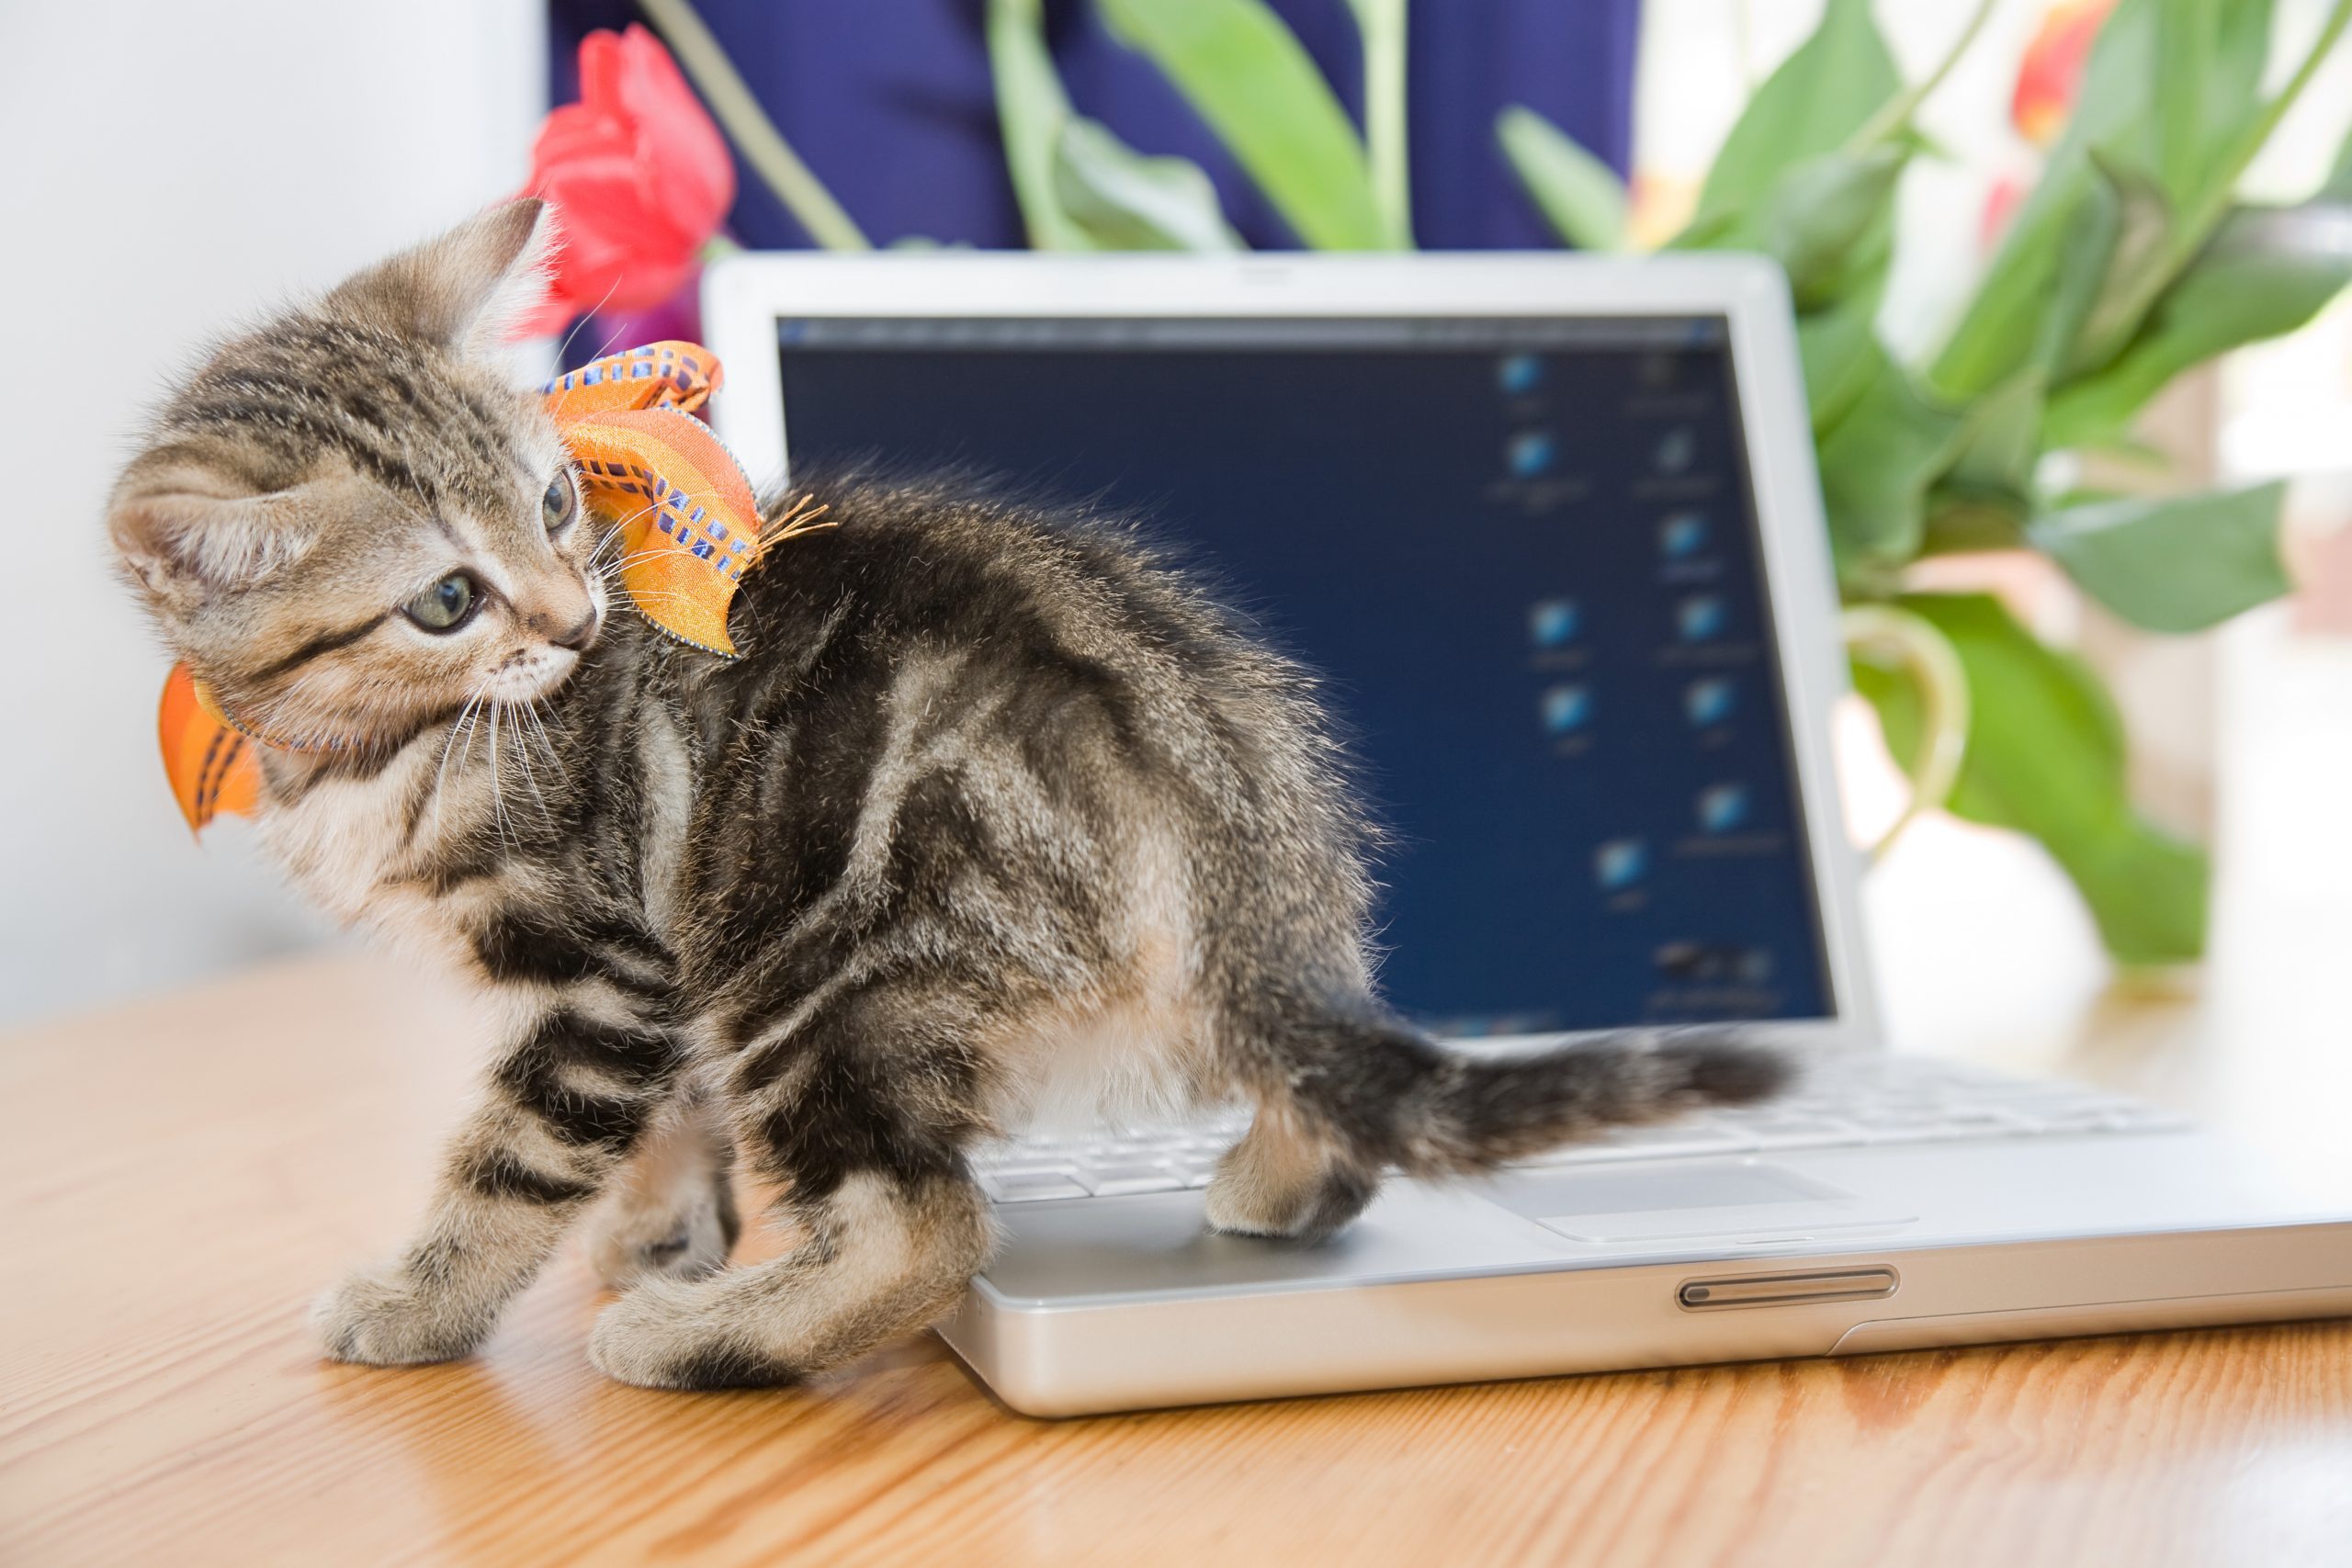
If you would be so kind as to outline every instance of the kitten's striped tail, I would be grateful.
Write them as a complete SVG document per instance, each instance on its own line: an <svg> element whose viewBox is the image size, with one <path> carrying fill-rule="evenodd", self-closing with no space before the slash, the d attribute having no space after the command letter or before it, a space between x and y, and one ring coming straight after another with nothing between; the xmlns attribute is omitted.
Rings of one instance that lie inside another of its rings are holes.
<svg viewBox="0 0 2352 1568"><path fill-rule="evenodd" d="M1481 1054L1442 1046L1397 1021L1331 1018L1306 1058L1314 1064L1294 1082L1297 1099L1364 1158L1417 1175L1463 1175L1530 1156L1612 1127L1663 1121L1706 1106L1747 1104L1773 1096L1791 1082L1793 1068L1783 1055L1729 1034L1694 1031L1631 1032L1530 1053Z"/></svg>

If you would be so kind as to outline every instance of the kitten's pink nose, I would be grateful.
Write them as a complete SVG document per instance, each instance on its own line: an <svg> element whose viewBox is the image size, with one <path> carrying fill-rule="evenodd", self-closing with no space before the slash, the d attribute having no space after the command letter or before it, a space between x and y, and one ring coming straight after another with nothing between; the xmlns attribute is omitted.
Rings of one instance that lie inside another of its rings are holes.
<svg viewBox="0 0 2352 1568"><path fill-rule="evenodd" d="M548 584L523 605L522 626L531 635L574 651L583 650L594 641L601 626L601 609L583 583L567 592L565 585Z"/></svg>
<svg viewBox="0 0 2352 1568"><path fill-rule="evenodd" d="M550 640L558 646L575 651L584 651L594 640L600 628L601 617L599 611L592 604L577 625L563 634L551 637Z"/></svg>

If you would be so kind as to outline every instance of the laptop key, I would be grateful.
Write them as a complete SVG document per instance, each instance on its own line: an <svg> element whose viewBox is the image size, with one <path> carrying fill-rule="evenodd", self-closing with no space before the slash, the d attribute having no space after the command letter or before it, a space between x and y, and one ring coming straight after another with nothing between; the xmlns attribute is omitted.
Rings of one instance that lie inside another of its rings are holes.
<svg viewBox="0 0 2352 1568"><path fill-rule="evenodd" d="M1065 1171L1048 1170L1021 1172L982 1171L978 1174L980 1184L993 1200L1007 1203L1089 1196L1088 1189Z"/></svg>
<svg viewBox="0 0 2352 1568"><path fill-rule="evenodd" d="M1080 1178L1096 1197L1115 1196L1183 1190L1185 1183L1179 1175L1165 1165L1152 1164L1090 1164L1082 1168Z"/></svg>
<svg viewBox="0 0 2352 1568"><path fill-rule="evenodd" d="M1747 1122L1744 1128L1758 1149L1770 1150L1860 1145L1868 1139L1863 1129L1850 1122L1833 1117L1792 1115L1787 1117L1756 1118Z"/></svg>
<svg viewBox="0 0 2352 1568"><path fill-rule="evenodd" d="M2056 1112L2025 1112L2034 1123L2037 1131L2045 1134L2095 1134L2129 1131L2160 1130L2164 1124L2158 1122L2142 1122L2121 1107L2103 1107Z"/></svg>
<svg viewBox="0 0 2352 1568"><path fill-rule="evenodd" d="M1593 1140L1573 1144L1519 1163L1543 1166L1746 1152L1755 1147L1752 1140L1739 1134L1702 1128L1668 1126L1620 1129Z"/></svg>
<svg viewBox="0 0 2352 1568"><path fill-rule="evenodd" d="M2031 1132L2031 1123L2023 1118L1997 1110L1964 1110L1947 1112L1934 1119L1922 1132L1921 1136L1941 1141L2018 1136Z"/></svg>

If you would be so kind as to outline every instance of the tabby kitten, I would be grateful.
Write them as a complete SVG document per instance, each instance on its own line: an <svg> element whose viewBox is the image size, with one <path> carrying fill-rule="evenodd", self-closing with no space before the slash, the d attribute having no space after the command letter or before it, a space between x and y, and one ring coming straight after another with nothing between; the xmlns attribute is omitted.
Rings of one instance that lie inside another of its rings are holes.
<svg viewBox="0 0 2352 1568"><path fill-rule="evenodd" d="M263 841L326 909L436 951L469 973L500 1022L482 1100L455 1134L430 1211L401 1257L330 1290L313 1314L329 1355L383 1365L465 1356L578 1220L594 1213L593 1254L622 1296L597 1321L590 1354L614 1378L671 1389L788 1382L836 1366L944 1313L989 1256L992 1221L966 1153L1046 1111L1167 1111L1242 1100L1256 1117L1205 1194L1209 1225L1249 1236L1323 1237L1359 1213L1387 1170L1472 1173L1601 1127L1765 1094L1783 1077L1778 1059L1742 1044L1667 1036L1480 1062L1432 1045L1376 1000L1367 953L1366 829L1304 671L1264 649L1113 520L1039 512L954 484L820 483L840 528L795 541L747 579L733 608L734 661L673 643L614 601L607 561L541 403L494 371L488 353L540 284L547 220L527 200L499 209L223 345L169 400L115 494L108 521L123 570L168 642L264 747ZM797 1243L772 1262L731 1269L733 1151L779 1190Z"/></svg>

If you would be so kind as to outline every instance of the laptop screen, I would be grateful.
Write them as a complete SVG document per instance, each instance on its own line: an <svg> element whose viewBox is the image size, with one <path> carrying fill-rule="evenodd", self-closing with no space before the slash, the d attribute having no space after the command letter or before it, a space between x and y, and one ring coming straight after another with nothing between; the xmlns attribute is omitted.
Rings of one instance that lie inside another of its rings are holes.
<svg viewBox="0 0 2352 1568"><path fill-rule="evenodd" d="M1380 863L1380 983L1393 1004L1441 1034L1477 1035L1734 1019L1819 1020L1833 1007L1724 324L1721 318L1472 320L782 320L778 352L793 466L876 458L895 468L971 464L1045 493L1131 507L1215 576L1268 637L1320 672L1391 843Z"/></svg>

